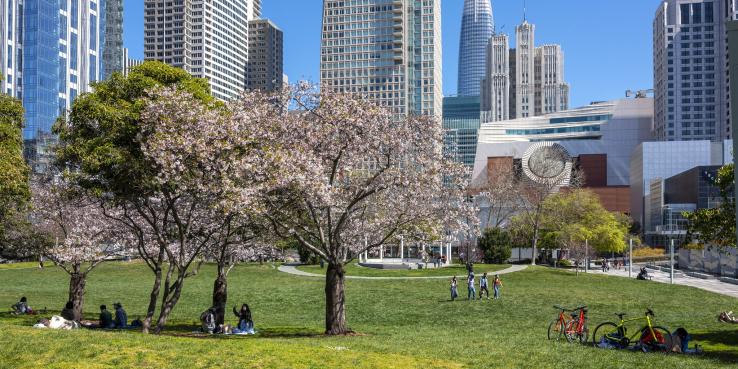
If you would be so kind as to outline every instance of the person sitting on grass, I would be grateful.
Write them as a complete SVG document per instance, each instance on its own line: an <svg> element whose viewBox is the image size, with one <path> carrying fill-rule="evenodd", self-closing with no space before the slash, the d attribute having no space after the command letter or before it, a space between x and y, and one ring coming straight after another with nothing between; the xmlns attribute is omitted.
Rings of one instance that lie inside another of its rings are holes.
<svg viewBox="0 0 738 369"><path fill-rule="evenodd" d="M236 329L233 329L233 333L238 334L254 334L254 324L252 319L252 315L248 304L243 303L239 312L234 305L233 312L239 319L238 325Z"/></svg>
<svg viewBox="0 0 738 369"><path fill-rule="evenodd" d="M216 308L212 307L207 310L201 314L200 318L202 331L205 333L213 334L216 328L215 317L215 309Z"/></svg>
<svg viewBox="0 0 738 369"><path fill-rule="evenodd" d="M24 296L22 297L21 297L20 301L15 304L11 307L13 315L17 315L34 314L34 313L33 309L29 306L27 302L27 298Z"/></svg>
<svg viewBox="0 0 738 369"><path fill-rule="evenodd" d="M75 321L77 320L74 312L73 305L72 301L68 301L65 306L60 315L66 320Z"/></svg>
<svg viewBox="0 0 738 369"><path fill-rule="evenodd" d="M98 328L107 329L111 329L115 328L115 323L114 323L112 314L107 309L106 305L101 305L100 308L100 323L98 327Z"/></svg>
<svg viewBox="0 0 738 369"><path fill-rule="evenodd" d="M118 302L113 305L115 310L115 318L114 323L116 327L120 329L124 329L128 327L127 323L128 323L127 313L126 312L122 307L121 303L119 302Z"/></svg>

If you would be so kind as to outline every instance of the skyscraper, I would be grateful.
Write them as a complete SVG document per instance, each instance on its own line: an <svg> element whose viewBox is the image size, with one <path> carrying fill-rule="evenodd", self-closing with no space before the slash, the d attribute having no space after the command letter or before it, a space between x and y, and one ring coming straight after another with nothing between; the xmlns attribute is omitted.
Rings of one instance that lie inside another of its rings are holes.
<svg viewBox="0 0 738 369"><path fill-rule="evenodd" d="M486 52L488 41L494 34L494 24L492 8L490 0L465 0L462 21L459 51L458 76L458 96L480 96L480 84L485 75L485 66Z"/></svg>
<svg viewBox="0 0 738 369"><path fill-rule="evenodd" d="M705 140L718 141L732 137L729 110L729 82L726 46L726 21L736 19L736 0L663 0L657 10L653 25L653 58L654 64L655 116L654 126L656 138L664 141L689 140Z"/></svg>
<svg viewBox="0 0 738 369"><path fill-rule="evenodd" d="M115 72L123 72L124 68L123 45L123 0L105 0L105 43L103 53L104 78L107 78Z"/></svg>
<svg viewBox="0 0 738 369"><path fill-rule="evenodd" d="M261 0L181 0L177 1L165 0L145 0L145 43L145 59L162 61L173 66L183 68L194 76L209 79L212 95L223 100L231 99L237 96L245 89L248 46L248 21L261 17Z"/></svg>
<svg viewBox="0 0 738 369"><path fill-rule="evenodd" d="M23 51L22 90L23 104L26 111L26 125L23 132L25 140L34 141L40 136L49 135L57 117L64 114L78 95L89 91L91 83L100 80L103 74L102 62L103 48L105 41L105 0L80 1L76 0L25 0L23 4ZM1 50L0 57L4 57Z"/></svg>
<svg viewBox="0 0 738 369"><path fill-rule="evenodd" d="M281 88L284 84L283 77L283 32L274 23L267 19L257 19L249 22L249 40L247 76L247 80L246 85L247 89L258 89L268 91L273 91Z"/></svg>
<svg viewBox="0 0 738 369"><path fill-rule="evenodd" d="M22 6L18 0L0 0L0 75L2 75L2 81L0 81L0 93L4 93L18 98L22 97L21 91L22 69L20 64L22 60L22 46L23 42L21 28L23 21Z"/></svg>
<svg viewBox="0 0 738 369"><path fill-rule="evenodd" d="M569 86L564 80L564 56L560 45L552 44L535 47L535 26L525 21L516 28L516 49L509 49L508 35L498 34L490 39L487 49L485 76L481 84L481 98L482 122L490 122L524 118L543 115L568 109L569 93Z"/></svg>
<svg viewBox="0 0 738 369"><path fill-rule="evenodd" d="M440 0L363 0L359 1L333 0L323 0L323 25L321 39L320 87L359 94L391 108L399 114L416 114L433 115L440 119L442 112L442 78L441 17Z"/></svg>

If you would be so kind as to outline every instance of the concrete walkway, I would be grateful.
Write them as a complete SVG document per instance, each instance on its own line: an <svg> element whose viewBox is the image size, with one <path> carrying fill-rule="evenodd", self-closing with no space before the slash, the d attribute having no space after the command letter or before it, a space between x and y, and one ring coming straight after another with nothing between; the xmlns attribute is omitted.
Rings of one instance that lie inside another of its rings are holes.
<svg viewBox="0 0 738 369"><path fill-rule="evenodd" d="M738 298L738 285L729 284L715 279L704 279L696 278L684 275L677 277L675 274L674 284L688 286L732 297ZM648 269L648 273L652 277L652 281L655 282L670 284L670 276L668 272L656 271L652 269ZM602 274L612 276L623 277L628 278L628 269L619 270L612 269L608 272L603 273L600 268L590 270L589 272L595 274ZM631 278L635 278L643 265L634 264L634 266ZM675 272L679 270L675 269Z"/></svg>
<svg viewBox="0 0 738 369"><path fill-rule="evenodd" d="M346 276L347 279L368 280L417 280L440 279L449 279L453 277L453 275L447 276L435 276L413 277L378 277L356 276ZM325 278L325 275L310 273L299 270L295 267L300 265L298 264L292 264L286 265L287 264L279 266L279 271L294 275L306 277ZM510 267L503 270L492 272L492 274L507 274L521 271L527 268L527 265L513 265ZM480 271L480 275L485 271Z"/></svg>

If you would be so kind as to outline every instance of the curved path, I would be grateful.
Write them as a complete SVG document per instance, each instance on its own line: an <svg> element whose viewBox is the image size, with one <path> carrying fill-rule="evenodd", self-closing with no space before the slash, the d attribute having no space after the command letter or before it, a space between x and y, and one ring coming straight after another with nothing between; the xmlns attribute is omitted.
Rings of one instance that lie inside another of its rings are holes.
<svg viewBox="0 0 738 369"><path fill-rule="evenodd" d="M415 280L438 279L448 279L453 277L453 275L447 276L434 276L412 277L379 277L357 276L346 276L347 279L370 280ZM310 273L302 271L295 267L301 264L287 264L279 266L278 270L289 274L306 277L325 278L325 275ZM493 272L493 274L507 274L521 271L527 268L527 265L513 265L508 268L503 270Z"/></svg>

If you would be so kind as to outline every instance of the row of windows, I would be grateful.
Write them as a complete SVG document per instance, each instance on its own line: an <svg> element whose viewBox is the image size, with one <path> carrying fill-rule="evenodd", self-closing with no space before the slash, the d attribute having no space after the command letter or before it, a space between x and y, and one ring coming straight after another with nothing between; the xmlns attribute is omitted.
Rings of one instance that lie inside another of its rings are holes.
<svg viewBox="0 0 738 369"><path fill-rule="evenodd" d="M571 123L580 122L603 121L609 121L612 117L611 113L606 115L581 116L579 117L570 117L554 118L550 119L550 124Z"/></svg>
<svg viewBox="0 0 738 369"><path fill-rule="evenodd" d="M594 132L600 132L601 128L600 125L591 125L587 126L569 127L554 128L532 129L514 129L506 130L506 135L539 135L550 134L571 133Z"/></svg>

